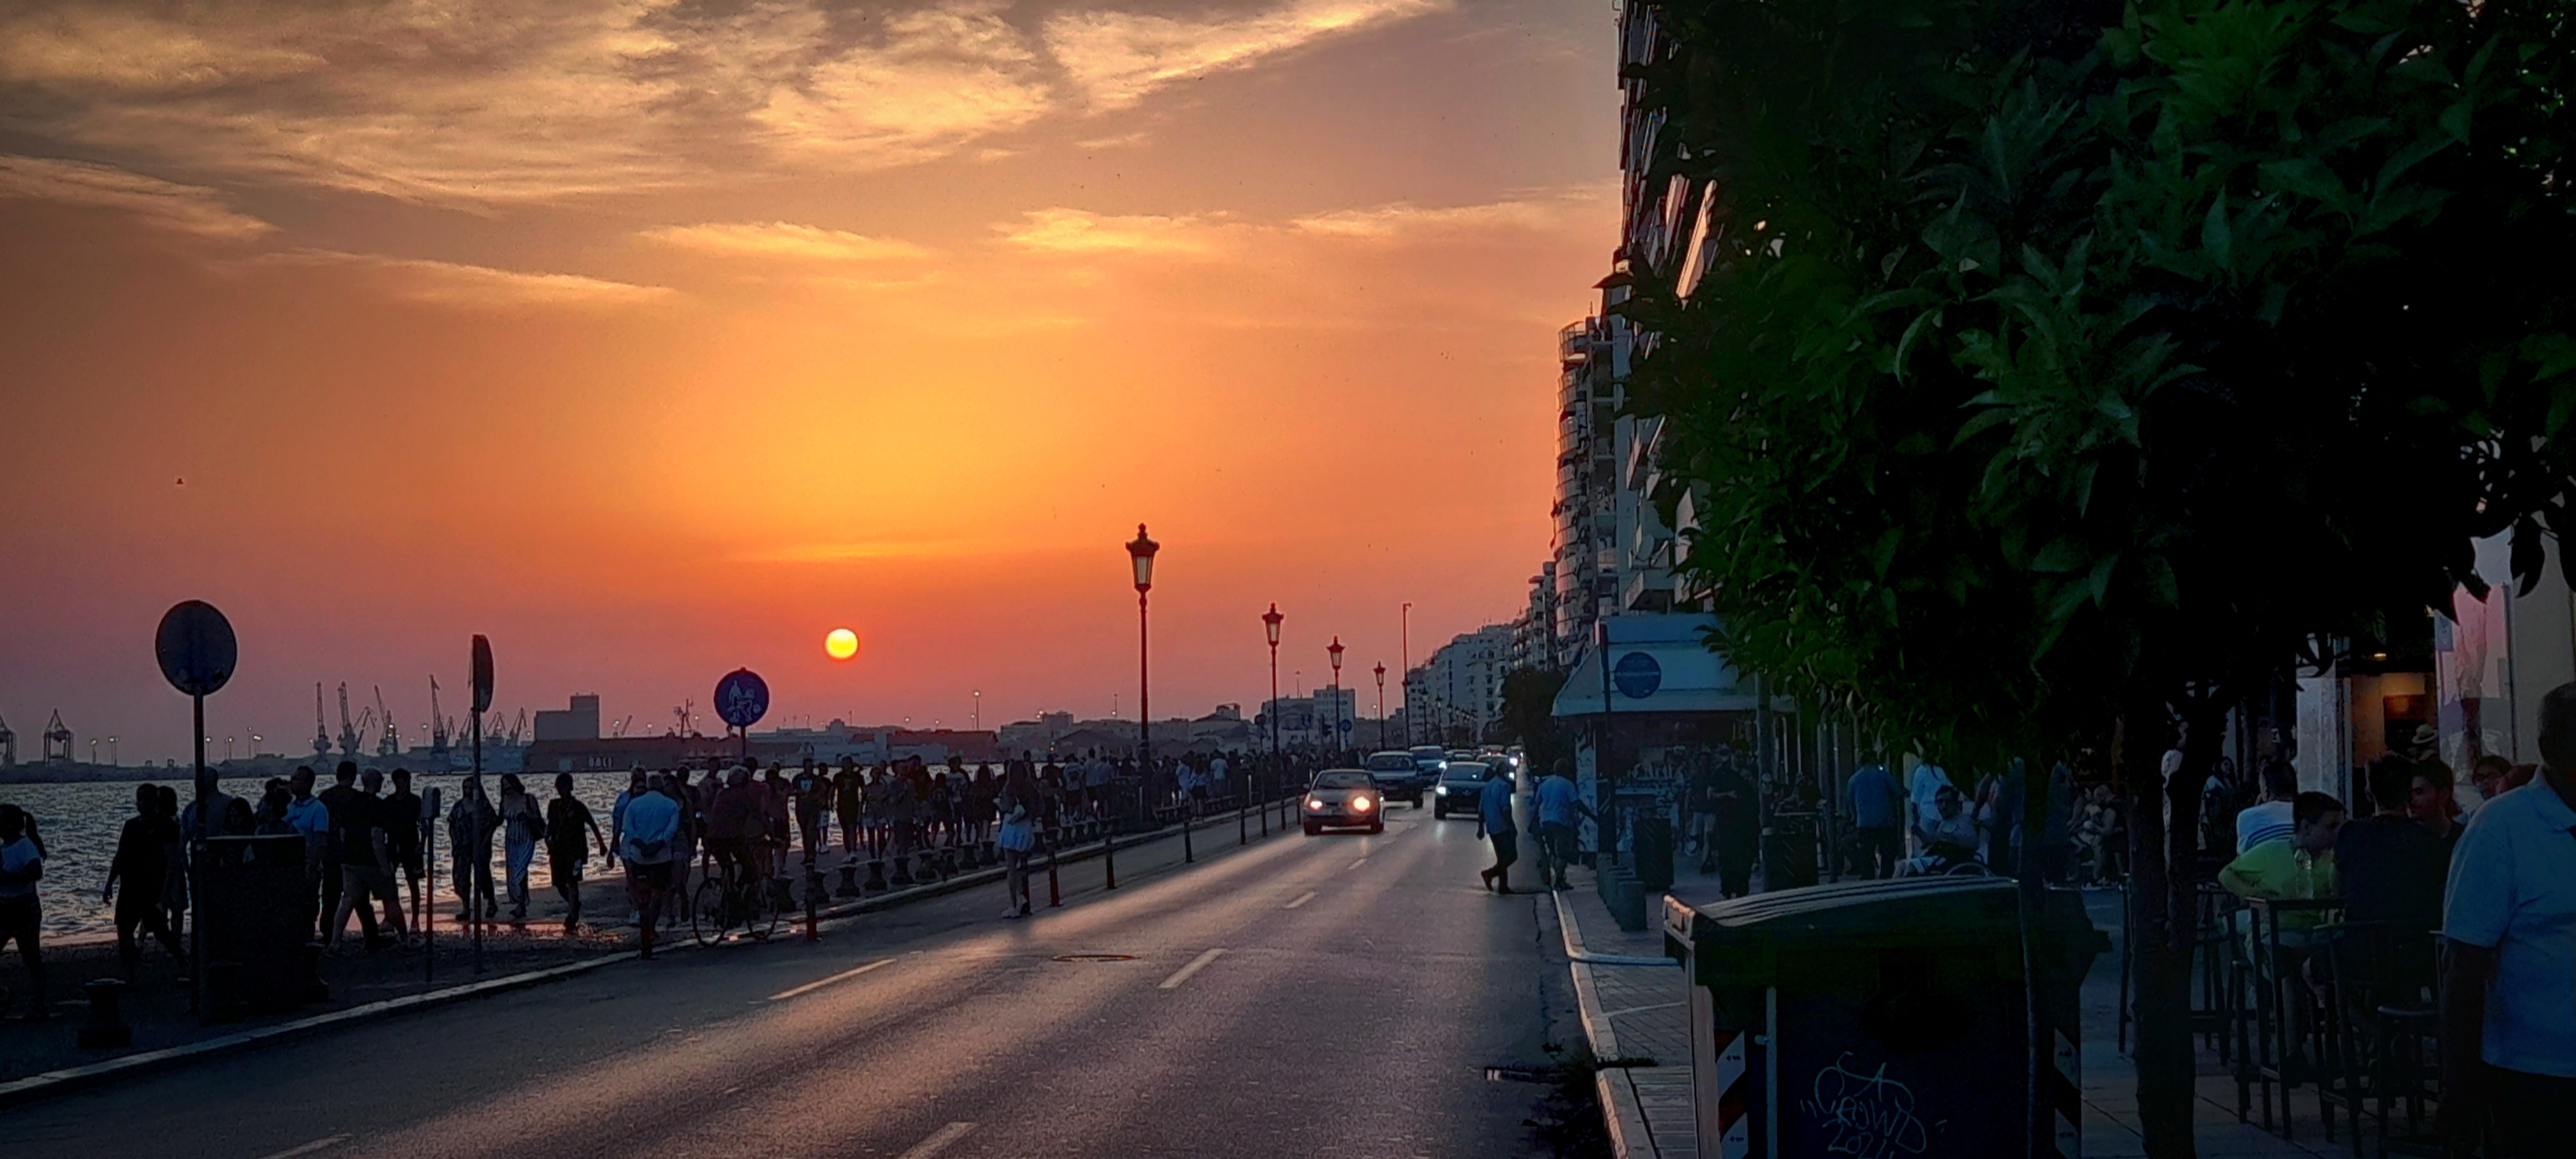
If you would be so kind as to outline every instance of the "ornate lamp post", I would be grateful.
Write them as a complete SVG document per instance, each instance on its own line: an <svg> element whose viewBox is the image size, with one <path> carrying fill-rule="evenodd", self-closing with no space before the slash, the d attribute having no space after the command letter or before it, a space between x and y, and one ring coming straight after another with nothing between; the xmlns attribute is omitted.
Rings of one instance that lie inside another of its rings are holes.
<svg viewBox="0 0 2576 1159"><path fill-rule="evenodd" d="M1386 714L1384 697L1387 668L1381 661L1373 667L1377 686L1377 712L1379 749L1385 748L1386 732L1385 728Z"/></svg>
<svg viewBox="0 0 2576 1159"><path fill-rule="evenodd" d="M1339 679L1345 647L1339 644L1337 634L1328 648L1332 673L1329 698L1330 716L1327 723L1328 738L1335 753L1342 752L1341 745L1347 742L1341 727L1339 692Z"/></svg>
<svg viewBox="0 0 2576 1159"><path fill-rule="evenodd" d="M1152 760L1150 735L1148 617L1148 598L1154 561L1159 545L1146 534L1146 525L1140 522L1138 537L1125 545L1131 557L1135 587L1139 597L1140 687L1139 715L1140 737L1140 772L1150 777ZM1114 864L1108 859L1114 849L1104 848L1105 887L1115 889Z"/></svg>
<svg viewBox="0 0 2576 1159"><path fill-rule="evenodd" d="M1270 653L1270 700L1268 708L1268 719L1272 754L1271 775L1275 778L1281 775L1280 760L1280 707L1277 692L1277 663L1281 624L1284 618L1274 602L1261 618L1264 624ZM1264 835L1269 833L1269 807L1265 804L1262 815Z"/></svg>

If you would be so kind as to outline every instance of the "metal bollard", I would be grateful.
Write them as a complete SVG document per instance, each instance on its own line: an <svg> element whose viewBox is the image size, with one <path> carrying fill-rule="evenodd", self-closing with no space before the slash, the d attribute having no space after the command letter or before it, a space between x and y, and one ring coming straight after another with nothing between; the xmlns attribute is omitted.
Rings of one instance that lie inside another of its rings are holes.
<svg viewBox="0 0 2576 1159"><path fill-rule="evenodd" d="M76 1033L77 1045L83 1048L104 1049L128 1047L132 1042L132 1031L122 1018L119 1006L120 996L129 986L121 980L112 978L99 978L84 984L83 988L90 1005L89 1022Z"/></svg>
<svg viewBox="0 0 2576 1159"><path fill-rule="evenodd" d="M805 879L804 908L805 912L805 942L812 943L819 941L818 917L818 900L823 890L824 879L820 871L808 869Z"/></svg>
<svg viewBox="0 0 2576 1159"><path fill-rule="evenodd" d="M1057 845L1056 830L1049 828L1047 838L1047 874L1050 897L1049 908L1060 908L1061 902L1057 870Z"/></svg>

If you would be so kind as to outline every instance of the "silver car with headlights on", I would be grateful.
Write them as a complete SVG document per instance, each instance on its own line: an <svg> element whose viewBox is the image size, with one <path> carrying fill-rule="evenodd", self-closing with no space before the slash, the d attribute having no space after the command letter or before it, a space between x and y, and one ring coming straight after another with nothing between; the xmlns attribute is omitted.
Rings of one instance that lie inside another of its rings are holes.
<svg viewBox="0 0 2576 1159"><path fill-rule="evenodd" d="M1308 836L1318 835L1328 828L1364 828L1371 833L1382 833L1384 801L1377 784L1367 771L1358 769L1330 769L1316 773L1301 804L1303 828Z"/></svg>

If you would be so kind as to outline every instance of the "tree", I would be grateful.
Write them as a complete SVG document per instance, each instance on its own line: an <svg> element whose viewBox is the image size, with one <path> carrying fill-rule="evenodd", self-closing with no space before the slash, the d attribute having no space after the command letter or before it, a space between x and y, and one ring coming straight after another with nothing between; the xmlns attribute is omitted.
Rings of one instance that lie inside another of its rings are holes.
<svg viewBox="0 0 2576 1159"><path fill-rule="evenodd" d="M2547 6L2414 0L2330 4L2315 0L1700 0L1643 5L1661 29L1652 59L1627 71L1640 100L1663 112L1643 189L1685 179L1692 197L1665 219L1711 225L1694 243L1627 255L1636 295L1623 309L1654 341L1637 368L1637 406L1666 415L1667 468L1692 488L1698 525L1684 567L1708 588L1730 660L1804 699L1850 700L1881 730L1989 766L2010 754L2057 755L2079 738L2115 737L2139 850L2140 1108L2151 1154L2191 1154L2187 1008L2193 841L2187 824L2160 832L2159 787L2185 819L2235 700L2346 637L2383 638L2461 585L2481 594L2471 539L2512 530L2516 576L2536 580L2547 536L2565 533L2576 462L2576 302L2559 274L2576 251L2567 184L2569 37ZM2167 784L2155 769L2179 722L2186 766Z"/></svg>
<svg viewBox="0 0 2576 1159"><path fill-rule="evenodd" d="M1554 702L1566 679L1566 672L1557 669L1523 668L1506 672L1501 681L1499 714L1493 729L1496 738L1505 743L1517 743L1523 747L1524 765L1536 775L1543 775L1552 768L1554 759L1566 754L1553 713Z"/></svg>

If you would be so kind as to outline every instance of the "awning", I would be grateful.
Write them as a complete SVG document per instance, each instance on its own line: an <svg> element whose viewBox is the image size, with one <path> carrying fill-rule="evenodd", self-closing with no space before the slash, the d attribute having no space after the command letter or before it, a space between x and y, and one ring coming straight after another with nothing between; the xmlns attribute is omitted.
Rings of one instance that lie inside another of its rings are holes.
<svg viewBox="0 0 2576 1159"><path fill-rule="evenodd" d="M1616 615L1600 621L1607 629L1610 700L1605 710L1614 713L1751 712L1756 704L1748 681L1740 690L1738 674L1702 643L1705 632L1717 625L1714 616L1691 614ZM1603 660L1597 628L1595 639L1585 642L1554 702L1551 714L1557 717L1589 717L1605 712Z"/></svg>

